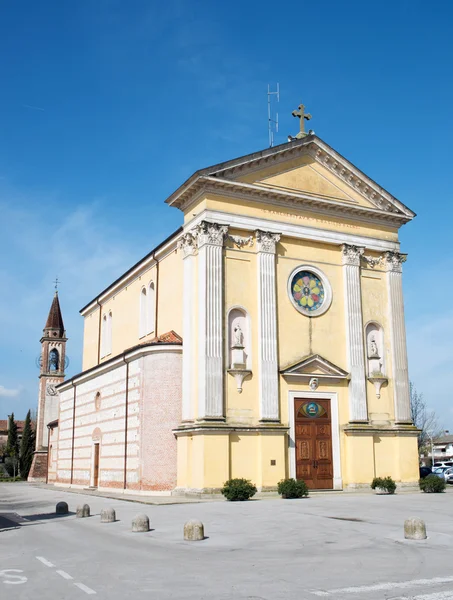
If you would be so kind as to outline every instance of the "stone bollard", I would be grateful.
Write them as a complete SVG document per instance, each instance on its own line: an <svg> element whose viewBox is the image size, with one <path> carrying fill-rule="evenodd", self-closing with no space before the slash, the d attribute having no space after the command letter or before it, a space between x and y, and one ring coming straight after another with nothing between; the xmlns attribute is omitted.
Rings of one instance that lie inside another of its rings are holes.
<svg viewBox="0 0 453 600"><path fill-rule="evenodd" d="M56 514L68 514L69 510L68 509L68 504L65 502L58 502L56 505Z"/></svg>
<svg viewBox="0 0 453 600"><path fill-rule="evenodd" d="M100 514L101 518L101 523L108 523L115 522L116 520L116 514L114 509L112 508L105 508L103 509L102 509Z"/></svg>
<svg viewBox="0 0 453 600"><path fill-rule="evenodd" d="M423 540L427 538L425 522L418 518L415 517L405 520L404 527L404 536L406 539L419 540Z"/></svg>
<svg viewBox="0 0 453 600"><path fill-rule="evenodd" d="M189 541L199 541L204 539L204 525L200 521L194 520L190 520L184 524L184 540Z"/></svg>
<svg viewBox="0 0 453 600"><path fill-rule="evenodd" d="M79 518L83 518L90 517L90 508L88 504L84 504L83 506L77 506L76 513L76 517Z"/></svg>
<svg viewBox="0 0 453 600"><path fill-rule="evenodd" d="M149 530L149 519L147 515L143 514L138 514L132 521L132 532L148 532Z"/></svg>

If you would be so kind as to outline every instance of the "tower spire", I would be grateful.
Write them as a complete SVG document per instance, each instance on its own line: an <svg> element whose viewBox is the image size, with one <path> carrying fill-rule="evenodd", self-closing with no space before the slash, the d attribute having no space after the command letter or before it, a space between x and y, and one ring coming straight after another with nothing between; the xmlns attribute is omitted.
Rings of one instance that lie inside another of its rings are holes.
<svg viewBox="0 0 453 600"><path fill-rule="evenodd" d="M53 330L53 334L57 333L57 337L64 337L65 333L63 320L60 306L58 294L58 290L56 288L44 330L45 335L49 330Z"/></svg>

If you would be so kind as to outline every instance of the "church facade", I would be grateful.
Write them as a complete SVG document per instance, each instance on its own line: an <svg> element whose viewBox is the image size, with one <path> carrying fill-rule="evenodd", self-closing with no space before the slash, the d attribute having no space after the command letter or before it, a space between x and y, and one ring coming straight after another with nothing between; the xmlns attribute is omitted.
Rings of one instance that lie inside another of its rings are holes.
<svg viewBox="0 0 453 600"><path fill-rule="evenodd" d="M369 485L374 476L391 476L403 486L418 481L417 431L411 420L401 268L407 257L400 250L398 229L416 215L314 134L309 133L287 143L198 171L165 201L183 213L183 226L80 310L84 320L83 372L57 385L59 422L51 426L48 479L59 484L152 493L215 492L231 477L250 478L261 490L273 490L283 477L303 478L312 489L347 489Z"/></svg>

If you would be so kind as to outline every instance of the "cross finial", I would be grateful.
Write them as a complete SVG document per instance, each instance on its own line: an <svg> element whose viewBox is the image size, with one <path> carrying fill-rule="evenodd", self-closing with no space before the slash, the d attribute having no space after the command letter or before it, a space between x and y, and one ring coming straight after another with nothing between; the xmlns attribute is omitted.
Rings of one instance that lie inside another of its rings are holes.
<svg viewBox="0 0 453 600"><path fill-rule="evenodd" d="M57 294L58 291L58 282L59 284L58 276L57 276L54 282L55 286L55 290Z"/></svg>
<svg viewBox="0 0 453 600"><path fill-rule="evenodd" d="M305 120L310 120L313 116L309 113L305 113L305 106L302 104L300 104L297 110L292 111L292 116L299 118L300 124L300 130L298 134L294 137L290 136L291 140L297 139L301 139L307 135L309 135L305 131L304 126L305 124Z"/></svg>

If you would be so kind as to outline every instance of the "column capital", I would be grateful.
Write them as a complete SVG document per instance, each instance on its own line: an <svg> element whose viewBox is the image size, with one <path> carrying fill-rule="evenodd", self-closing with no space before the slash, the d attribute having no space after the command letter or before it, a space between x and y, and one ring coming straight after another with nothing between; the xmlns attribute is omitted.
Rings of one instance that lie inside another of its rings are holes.
<svg viewBox="0 0 453 600"><path fill-rule="evenodd" d="M203 221L195 227L195 232L198 242L198 248L199 248L207 244L217 246L223 246L228 229L228 226L206 221Z"/></svg>
<svg viewBox="0 0 453 600"><path fill-rule="evenodd" d="M384 262L386 271L402 273L402 265L407 259L407 254L403 254L398 252L389 251L384 253Z"/></svg>
<svg viewBox="0 0 453 600"><path fill-rule="evenodd" d="M361 258L365 251L365 247L351 245L347 244L342 244L342 265L350 265L359 267Z"/></svg>
<svg viewBox="0 0 453 600"><path fill-rule="evenodd" d="M182 250L185 257L194 255L197 247L197 240L195 231L191 230L183 234L178 241L178 249Z"/></svg>
<svg viewBox="0 0 453 600"><path fill-rule="evenodd" d="M256 235L258 250L258 252L263 252L275 254L276 250L276 245L281 238L281 233L274 233L266 231L260 230L256 230Z"/></svg>

